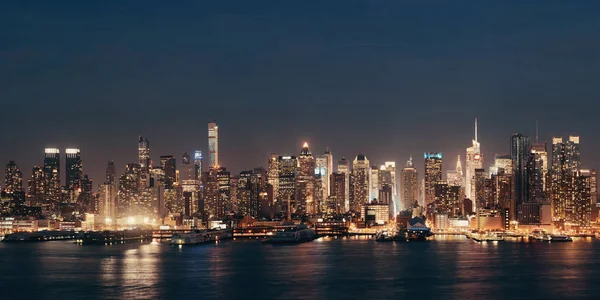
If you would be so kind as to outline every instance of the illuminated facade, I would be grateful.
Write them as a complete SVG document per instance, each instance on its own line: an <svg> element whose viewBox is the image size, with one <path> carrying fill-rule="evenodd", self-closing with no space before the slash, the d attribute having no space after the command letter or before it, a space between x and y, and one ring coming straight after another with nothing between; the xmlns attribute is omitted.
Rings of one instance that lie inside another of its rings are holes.
<svg viewBox="0 0 600 300"><path fill-rule="evenodd" d="M196 150L194 153L194 163L197 177L199 182L201 181L203 169L202 162L203 157L202 155L202 151Z"/></svg>
<svg viewBox="0 0 600 300"><path fill-rule="evenodd" d="M46 200L53 201L59 201L61 197L60 165L60 150L55 148L45 148L44 168L43 166L44 174L44 186L45 190L44 191Z"/></svg>
<svg viewBox="0 0 600 300"><path fill-rule="evenodd" d="M14 193L23 192L23 176L21 171L17 164L13 161L9 161L5 168L5 173L4 192L9 193Z"/></svg>
<svg viewBox="0 0 600 300"><path fill-rule="evenodd" d="M209 156L209 161L210 167L218 167L219 165L218 148L218 127L216 121L208 123L208 134Z"/></svg>
<svg viewBox="0 0 600 300"><path fill-rule="evenodd" d="M34 166L32 170L32 175L28 182L28 194L30 198L36 202L40 203L40 204L46 200L45 195L46 188L45 187L46 181L44 177L45 173L43 167Z"/></svg>
<svg viewBox="0 0 600 300"><path fill-rule="evenodd" d="M480 149L480 143L478 142L477 129L477 119L475 119L475 135L472 141L472 146L466 149L466 161L465 184L465 194L467 198L471 199L475 199L475 188L474 181L475 169L479 169L483 168L483 156ZM478 203L475 200L474 203Z"/></svg>
<svg viewBox="0 0 600 300"><path fill-rule="evenodd" d="M305 142L298 158L298 169L296 179L296 211L300 213L314 213L316 210L314 199L315 185L315 160L307 144Z"/></svg>
<svg viewBox="0 0 600 300"><path fill-rule="evenodd" d="M546 184L548 169L548 163L546 147L546 143L536 143L531 146L531 152L527 163L528 183L529 192L528 193L531 201L540 202L542 199L546 199Z"/></svg>
<svg viewBox="0 0 600 300"><path fill-rule="evenodd" d="M279 156L278 159L279 174L278 177L278 193L277 199L279 202L278 206L281 207L281 211L286 212L288 209L288 202L290 206L290 210L296 207L295 200L295 189L296 175L298 167L298 162L296 156Z"/></svg>
<svg viewBox="0 0 600 300"><path fill-rule="evenodd" d="M272 187L274 199L276 202L278 198L279 186L279 163L278 154L273 152L270 156L268 163L267 178L268 183L272 186ZM275 203L270 204L274 206Z"/></svg>
<svg viewBox="0 0 600 300"><path fill-rule="evenodd" d="M512 206L517 207L520 205L528 201L529 197L527 162L531 148L530 138L519 133L517 133L512 135L511 140L511 155L513 171L513 194L512 200L516 204ZM518 219L517 215L512 219Z"/></svg>
<svg viewBox="0 0 600 300"><path fill-rule="evenodd" d="M349 204L350 190L350 182L349 178L350 174L349 162L343 157L338 161L337 168L337 173L346 175L345 176L345 198L343 199L339 199L336 201L343 201L344 212L350 210Z"/></svg>
<svg viewBox="0 0 600 300"><path fill-rule="evenodd" d="M330 213L337 213L337 214L345 212L345 208L346 190L346 179L347 177L345 173L336 173L331 174L331 183L329 200L328 209Z"/></svg>
<svg viewBox="0 0 600 300"><path fill-rule="evenodd" d="M328 177L329 159L325 154L316 156L315 161L315 168L314 172L315 180L315 201L322 204L329 195L329 184L330 180Z"/></svg>
<svg viewBox="0 0 600 300"><path fill-rule="evenodd" d="M562 138L558 137L553 137L552 156L552 165L550 173L550 197L552 202L553 218L556 221L561 221L569 219L569 215L573 216L568 210L573 202L572 198L573 192L576 189L574 176L580 171L581 165L579 147L579 136L570 136L568 140L564 142Z"/></svg>
<svg viewBox="0 0 600 300"><path fill-rule="evenodd" d="M416 169L413 167L412 157L410 157L405 166L401 172L400 187L401 185L401 196L402 210L407 210L418 204L419 194L418 174Z"/></svg>
<svg viewBox="0 0 600 300"><path fill-rule="evenodd" d="M457 158L456 169L454 170L447 170L446 175L446 179L449 185L462 187L463 185L463 176L461 162L460 156L459 154Z"/></svg>
<svg viewBox="0 0 600 300"><path fill-rule="evenodd" d="M385 167L385 172L383 172L385 181L380 180L381 182L390 184L392 191L392 198L394 206L394 214L397 214L400 209L400 201L398 191L396 172L396 163L393 161L386 161L383 166ZM389 173L389 180L388 182L387 177Z"/></svg>
<svg viewBox="0 0 600 300"><path fill-rule="evenodd" d="M440 181L434 185L435 208L435 212L441 214L447 214L449 218L456 218L462 214L462 204L460 196L461 196L461 186L451 185L444 181Z"/></svg>
<svg viewBox="0 0 600 300"><path fill-rule="evenodd" d="M81 180L83 175L81 154L80 153L80 149L70 148L65 149L66 157L66 162L65 160L66 168L66 186L65 186L68 190L75 191L77 195L81 186Z"/></svg>
<svg viewBox="0 0 600 300"><path fill-rule="evenodd" d="M435 200L434 188L435 184L442 180L442 153L437 153L431 152L424 154L425 167L424 182L424 205L427 206Z"/></svg>
<svg viewBox="0 0 600 300"><path fill-rule="evenodd" d="M370 169L368 182L369 180L369 202L378 199L379 190L380 188L379 177L380 171L378 167L376 166L371 166Z"/></svg>
<svg viewBox="0 0 600 300"><path fill-rule="evenodd" d="M160 160L161 166L164 172L164 178L165 188L168 189L172 189L175 182L176 183L177 182L176 175L176 169L177 171L176 163L176 159L172 156L168 155L170 156L160 156Z"/></svg>
<svg viewBox="0 0 600 300"><path fill-rule="evenodd" d="M369 178L370 168L369 161L365 155L360 154L355 157L353 162L350 180L351 182L350 209L359 212L361 211L362 206L369 203Z"/></svg>

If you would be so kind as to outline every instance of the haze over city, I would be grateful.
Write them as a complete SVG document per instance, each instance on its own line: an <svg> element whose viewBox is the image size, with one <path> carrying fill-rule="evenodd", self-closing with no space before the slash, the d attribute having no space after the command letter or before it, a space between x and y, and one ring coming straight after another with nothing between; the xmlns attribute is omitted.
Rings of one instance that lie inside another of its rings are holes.
<svg viewBox="0 0 600 300"><path fill-rule="evenodd" d="M320 3L317 9L311 4L280 2L247 3L243 1L181 3L177 5L155 1L140 3L84 3L35 1L24 3L3 3L0 12L1 43L0 88L0 134L6 143L0 149L0 159L17 161L28 179L33 165L41 165L44 147L81 148L85 172L93 178L103 178L107 160L114 160L119 174L127 163L136 161L136 136L144 134L151 142L154 161L161 155L180 156L184 151L207 150L206 123L214 118L219 122L221 162L234 172L266 164L270 152L297 154L304 140L309 142L314 152L322 152L327 145L337 159L343 156L352 159L359 151L378 164L391 159L401 167L411 154L419 159L424 151L441 151L445 157L445 167L453 167L456 154L463 154L473 135L473 118L479 118L479 138L485 158L510 152L510 135L517 131L534 137L536 119L540 123L540 140L550 142L552 136L581 135L582 159L589 168L597 168L600 143L595 137L598 127L594 113L599 108L596 83L600 67L597 17L599 4L591 0L574 3L514 2L509 6L490 2L424 4L340 2Z"/></svg>

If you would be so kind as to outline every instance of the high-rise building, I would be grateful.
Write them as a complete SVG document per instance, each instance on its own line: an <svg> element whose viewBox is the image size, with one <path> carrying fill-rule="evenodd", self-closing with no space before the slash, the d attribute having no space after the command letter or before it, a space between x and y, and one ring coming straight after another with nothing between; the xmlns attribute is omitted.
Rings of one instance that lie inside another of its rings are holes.
<svg viewBox="0 0 600 300"><path fill-rule="evenodd" d="M345 199L347 198L345 194L346 192L346 179L347 177L345 173L339 173L335 172L337 173L332 173L331 178L330 197L329 195L327 208L330 213L335 213L339 214L345 212Z"/></svg>
<svg viewBox="0 0 600 300"><path fill-rule="evenodd" d="M272 153L269 159L268 163L267 180L268 182L272 187L275 202L279 199L278 197L279 187L279 163L278 154L276 153ZM269 205L274 206L275 204L276 203L272 203Z"/></svg>
<svg viewBox="0 0 600 300"><path fill-rule="evenodd" d="M436 183L442 180L442 153L437 153L432 152L428 153L424 153L425 166L424 181L424 204L426 207L435 200L434 187Z"/></svg>
<svg viewBox="0 0 600 300"><path fill-rule="evenodd" d="M133 215L137 214L141 211L140 206L143 206L140 199L141 181L141 168L140 164L131 163L126 165L125 172L120 176L118 186L118 201L119 213L129 215ZM108 164L105 185L111 185L111 178L113 178L114 162L109 162Z"/></svg>
<svg viewBox="0 0 600 300"><path fill-rule="evenodd" d="M444 181L440 181L434 185L435 209L436 213L445 214L449 217L453 218L457 217L461 215L462 207L462 203L460 200L461 191L461 187L456 185L450 185Z"/></svg>
<svg viewBox="0 0 600 300"><path fill-rule="evenodd" d="M60 170L60 150L56 148L46 148L45 151L44 168L43 166L45 184L44 184L46 200L59 201L61 197Z"/></svg>
<svg viewBox="0 0 600 300"><path fill-rule="evenodd" d="M345 174L345 199L343 199L337 200L342 202L343 204L343 211L345 212L349 210L350 209L349 205L350 189L350 180L349 182L350 170L349 163L343 156L338 162L337 169L337 173L344 174Z"/></svg>
<svg viewBox="0 0 600 300"><path fill-rule="evenodd" d="M369 203L369 176L370 168L369 161L366 156L362 154L358 154L355 158L353 162L350 180L350 186L351 184L350 193L351 191L350 200L350 209L360 213L362 206Z"/></svg>
<svg viewBox="0 0 600 300"><path fill-rule="evenodd" d="M194 152L194 163L197 177L199 182L201 181L202 177L203 168L202 165L202 151L197 150L197 151Z"/></svg>
<svg viewBox="0 0 600 300"><path fill-rule="evenodd" d="M185 199L185 215L190 216L194 213L198 212L199 207L199 182L198 177L196 171L196 165L192 163L189 155L186 151L182 156L181 163L179 171L179 184L181 187L184 199Z"/></svg>
<svg viewBox="0 0 600 300"><path fill-rule="evenodd" d="M331 174L334 172L333 167L333 158L332 154L329 149L327 147L324 153L324 157L326 158L326 177L327 184L323 187L326 191L326 197L330 195L331 178Z"/></svg>
<svg viewBox="0 0 600 300"><path fill-rule="evenodd" d="M144 136L139 136L138 143L138 160L140 167L140 179L141 187L150 187L150 171L152 168L152 161L150 155L150 144L147 138L143 137Z"/></svg>
<svg viewBox="0 0 600 300"><path fill-rule="evenodd" d="M531 151L531 145L529 137L523 135L519 133L514 133L511 138L511 155L513 171L513 178L514 182L513 187L514 196L512 198L515 204L514 207L517 207L523 203L527 202L529 198L527 163L528 158ZM514 219L518 219L518 217L514 215Z"/></svg>
<svg viewBox="0 0 600 300"><path fill-rule="evenodd" d="M391 184L385 183L384 182L379 190L377 199L380 204L384 204L388 205L389 216L390 218L394 218L395 214L394 202L393 201L392 188Z"/></svg>
<svg viewBox="0 0 600 300"><path fill-rule="evenodd" d="M566 223L580 226L590 226L592 211L592 205L591 184L592 182L590 169L581 169L566 175L569 187L566 191L565 220Z"/></svg>
<svg viewBox="0 0 600 300"><path fill-rule="evenodd" d="M558 137L553 137L552 156L552 165L550 173L550 196L552 203L554 221L565 221L574 216L568 211L571 202L572 203L573 192L576 188L576 179L581 176L575 174L580 171L581 165L579 147L579 136L570 136L568 140L564 143L562 138Z"/></svg>
<svg viewBox="0 0 600 300"><path fill-rule="evenodd" d="M78 191L81 187L81 180L83 175L82 166L82 162L81 158L80 149L70 148L65 149L66 157L66 188L72 191L80 192Z"/></svg>
<svg viewBox="0 0 600 300"><path fill-rule="evenodd" d="M297 205L296 210L301 213L314 213L316 210L314 199L315 175L315 161L309 148L307 143L305 142L298 158L298 169L296 179L296 203Z"/></svg>
<svg viewBox="0 0 600 300"><path fill-rule="evenodd" d="M97 213L96 203L95 203L93 195L93 182L86 173L81 180L81 193L79 194L78 201L79 205L85 212L92 213Z"/></svg>
<svg viewBox="0 0 600 300"><path fill-rule="evenodd" d="M417 171L414 167L411 156L407 162L406 165L401 172L401 185L401 201L403 210L407 210L414 206L418 204L419 198L419 192L418 175Z"/></svg>
<svg viewBox="0 0 600 300"><path fill-rule="evenodd" d="M290 211L294 211L296 207L295 196L295 187L296 177L298 166L298 162L296 156L279 156L278 159L279 174L278 177L278 193L277 200L279 201L278 206L281 207L281 211L286 212L288 211L288 202L290 206Z"/></svg>
<svg viewBox="0 0 600 300"><path fill-rule="evenodd" d="M115 166L114 161L109 161L107 164L106 174L106 178L105 182L109 183L110 184L116 185L117 183L116 167Z"/></svg>
<svg viewBox="0 0 600 300"><path fill-rule="evenodd" d="M474 191L473 197L474 209L487 208L491 208L489 198L490 200L490 191L489 184L490 182L484 169L482 168L480 169L475 169L473 174L474 182L473 180L474 186Z"/></svg>
<svg viewBox="0 0 600 300"><path fill-rule="evenodd" d="M167 156L160 156L160 160L161 166L164 172L165 176L164 181L165 179L165 189L172 189L175 182L176 183L177 182L176 177L176 161L174 157L169 155Z"/></svg>
<svg viewBox="0 0 600 300"><path fill-rule="evenodd" d="M447 170L446 175L446 180L448 184L449 185L462 187L463 183L462 169L460 156L459 154L457 158L456 169L452 170Z"/></svg>
<svg viewBox="0 0 600 300"><path fill-rule="evenodd" d="M209 155L209 161L210 167L218 167L219 165L218 148L218 127L216 121L213 121L208 123L208 133Z"/></svg>
<svg viewBox="0 0 600 300"><path fill-rule="evenodd" d="M46 190L45 183L46 185L45 175L43 167L34 166L32 170L32 175L28 183L28 193L30 198L39 203L46 201L46 196L45 192Z"/></svg>
<svg viewBox="0 0 600 300"><path fill-rule="evenodd" d="M465 194L467 198L471 199L475 199L475 190L474 181L475 169L479 169L483 168L483 156L480 149L480 143L478 142L477 129L477 119L475 119L475 135L472 141L472 146L466 149L466 156L465 189ZM476 206L477 201L474 201Z"/></svg>
<svg viewBox="0 0 600 300"><path fill-rule="evenodd" d="M21 171L17 164L13 161L9 161L5 168L5 173L4 192L9 193L14 193L23 192L23 176Z"/></svg>
<svg viewBox="0 0 600 300"><path fill-rule="evenodd" d="M527 162L528 184L529 189L528 194L531 202L541 202L542 199L546 199L546 184L548 169L548 163L546 147L546 143L536 143L531 146L531 151Z"/></svg>
<svg viewBox="0 0 600 300"><path fill-rule="evenodd" d="M396 165L395 161L384 161L385 171L383 174L389 174L389 178L390 182L386 180L382 183L388 183L391 185L392 193L392 197L394 209L394 215L398 213L400 209L400 201L398 191L397 179L396 174ZM384 178L387 178L388 175L385 175Z"/></svg>
<svg viewBox="0 0 600 300"><path fill-rule="evenodd" d="M380 169L376 166L371 166L370 169L368 182L369 180L369 202L378 199L379 191L380 187L379 178Z"/></svg>
<svg viewBox="0 0 600 300"><path fill-rule="evenodd" d="M317 155L315 158L315 164L316 166L314 171L315 181L315 188L316 188L318 184L321 188L317 191L315 190L315 201L324 205L324 201L328 196L330 192L329 189L329 184L330 180L328 177L328 165L329 163L327 155L323 155Z"/></svg>

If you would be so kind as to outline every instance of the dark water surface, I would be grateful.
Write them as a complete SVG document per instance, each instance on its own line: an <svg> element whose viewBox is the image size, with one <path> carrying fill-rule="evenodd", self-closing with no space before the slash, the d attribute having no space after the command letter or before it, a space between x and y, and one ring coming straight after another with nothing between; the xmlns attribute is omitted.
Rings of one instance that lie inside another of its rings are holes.
<svg viewBox="0 0 600 300"><path fill-rule="evenodd" d="M231 241L213 245L173 247L166 243L132 244L109 246L77 246L69 242L53 242L22 244L0 243L0 299L287 299L442 299L600 299L600 240L582 239L569 243L515 243L479 244L462 237L437 237L433 241L396 244L353 239L321 239L311 243L289 246L264 245L255 241Z"/></svg>

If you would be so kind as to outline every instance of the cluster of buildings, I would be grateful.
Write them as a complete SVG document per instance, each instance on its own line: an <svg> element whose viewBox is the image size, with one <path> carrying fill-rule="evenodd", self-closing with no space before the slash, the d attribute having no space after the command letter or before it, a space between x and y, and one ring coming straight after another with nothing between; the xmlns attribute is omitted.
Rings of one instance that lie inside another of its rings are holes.
<svg viewBox="0 0 600 300"><path fill-rule="evenodd" d="M138 140L138 161L126 164L124 174L117 174L114 161L107 162L105 177L95 190L90 177L84 174L80 149L65 149L65 174L61 174L61 150L53 148L45 149L43 165L33 167L26 192L23 183L23 173L14 161L7 163L1 199L0 215L11 220L22 218L56 220L96 224L95 229L122 225L143 224L186 226L201 226L209 221L222 220L243 216L259 220L277 220L318 216L325 219L345 219L364 226L378 225L418 215L425 216L429 225L440 230L473 227L484 229L515 229L525 226L542 226L588 228L596 221L598 213L596 171L582 168L579 150L579 137L553 138L550 153L546 144L517 133L511 136L510 153L495 156L486 171L475 120L475 135L471 146L466 149L464 168L459 154L454 169L444 171L442 152L425 152L422 164L410 157L397 176L396 162L389 161L379 166L372 164L365 155L359 154L350 160L343 158L335 160L328 148L316 155L305 142L297 155L270 154L266 168L260 167L233 174L219 163L219 129L216 122L208 122L208 162L204 164L202 151L187 152L177 157L169 155L161 156L156 162L152 159L150 141L141 135Z"/></svg>

